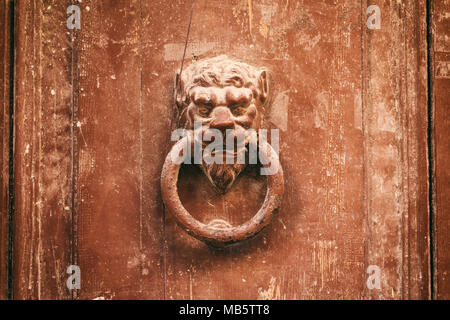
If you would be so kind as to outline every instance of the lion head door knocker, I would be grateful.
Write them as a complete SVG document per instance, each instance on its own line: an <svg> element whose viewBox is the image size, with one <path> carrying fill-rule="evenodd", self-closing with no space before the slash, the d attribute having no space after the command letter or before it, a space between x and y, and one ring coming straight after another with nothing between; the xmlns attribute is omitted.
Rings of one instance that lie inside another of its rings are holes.
<svg viewBox="0 0 450 320"><path fill-rule="evenodd" d="M266 130L260 129L269 92L267 71L244 63L232 60L223 55L217 57L193 62L181 75L177 74L175 84L175 101L178 111L177 129L172 134L172 140L176 142L166 157L161 176L162 198L168 210L174 214L179 225L190 235L212 246L221 247L252 238L270 223L272 217L278 210L284 190L283 172L279 160L277 152L267 141ZM267 191L263 205L253 218L238 226L232 226L221 220L214 220L207 224L198 221L184 208L178 196L177 183L180 166L182 162L198 164L202 170L217 191L224 193L231 188L236 178L248 164L261 164L261 174L267 175Z"/></svg>

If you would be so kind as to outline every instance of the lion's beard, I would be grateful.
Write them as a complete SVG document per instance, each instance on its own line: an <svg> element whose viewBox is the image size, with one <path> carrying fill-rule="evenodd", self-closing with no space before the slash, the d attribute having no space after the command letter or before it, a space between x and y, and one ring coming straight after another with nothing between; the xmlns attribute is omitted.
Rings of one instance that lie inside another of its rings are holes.
<svg viewBox="0 0 450 320"><path fill-rule="evenodd" d="M221 152L223 163L206 163L203 155L201 162L200 167L211 183L219 192L225 193L229 190L240 173L244 170L247 165L248 155L248 141L244 141L244 145L236 145L238 141L234 140L235 144L231 150L227 150L228 146L223 144L223 149L219 148L211 152L214 154L217 152ZM205 149L208 144L203 141L198 143L200 143L202 147L202 154L205 155ZM228 157L232 157L232 163L226 163ZM243 161L238 161L238 157L243 155L244 157ZM236 131L231 134L236 135Z"/></svg>
<svg viewBox="0 0 450 320"><path fill-rule="evenodd" d="M239 174L243 171L247 164L239 164L235 162L234 164L219 164L215 163L209 164L202 161L201 168L212 184L220 191L224 193L230 188Z"/></svg>

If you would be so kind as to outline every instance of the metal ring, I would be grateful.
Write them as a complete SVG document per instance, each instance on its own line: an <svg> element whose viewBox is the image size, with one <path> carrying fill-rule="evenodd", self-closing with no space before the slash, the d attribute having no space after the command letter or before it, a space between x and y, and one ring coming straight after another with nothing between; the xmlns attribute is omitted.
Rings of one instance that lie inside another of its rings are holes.
<svg viewBox="0 0 450 320"><path fill-rule="evenodd" d="M221 247L249 239L255 236L269 224L274 214L278 211L284 190L284 181L282 168L278 156L269 143L261 145L263 150L267 150L268 152L259 152L259 158L264 157L261 162L277 166L276 172L271 175L267 175L267 190L264 203L254 217L242 224L237 226L217 226L205 224L195 219L183 206L179 198L177 184L180 165L171 160L179 157L184 147L190 142L189 137L184 137L175 144L167 155L161 174L161 181L162 199L167 209L175 215L178 225L190 235L212 246Z"/></svg>

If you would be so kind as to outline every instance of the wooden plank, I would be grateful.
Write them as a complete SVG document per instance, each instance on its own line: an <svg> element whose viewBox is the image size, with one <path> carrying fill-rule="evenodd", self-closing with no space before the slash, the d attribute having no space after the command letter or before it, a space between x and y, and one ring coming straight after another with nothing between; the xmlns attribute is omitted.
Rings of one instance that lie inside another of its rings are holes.
<svg viewBox="0 0 450 320"><path fill-rule="evenodd" d="M161 99L156 94L149 100L143 101L143 82L154 70L142 68L143 55L151 56L153 51L144 51L143 44L147 41L143 35L143 22L140 1L124 1L84 1L79 5L82 9L82 29L79 39L79 107L78 123L79 167L78 188L78 260L82 274L81 299L159 299L164 297L164 287L162 269L162 225L159 195L159 178L155 173L157 166L154 155L161 147L155 134L157 128L156 124L163 115L157 112L153 100ZM161 20L146 21L146 26L152 33Z"/></svg>
<svg viewBox="0 0 450 320"><path fill-rule="evenodd" d="M408 200L406 217L403 221L404 228L403 237L404 257L403 272L405 272L402 299L431 299L430 276L430 228L429 195L428 184L429 180L428 169L428 135L427 131L428 121L427 117L428 113L427 78L425 70L427 65L426 35L426 1L411 1L405 3L403 9L405 22L403 31L405 35L405 72L406 98L404 110L404 122L407 139L403 145L406 150L404 182L406 186L403 190ZM409 34L406 30L414 30L413 35Z"/></svg>
<svg viewBox="0 0 450 320"><path fill-rule="evenodd" d="M258 3L200 2L195 8L186 64L193 56L204 57L225 53L270 69L273 77L275 106L268 116L274 126L287 129L281 136L281 158L286 178L285 198L278 218L262 237L242 246L221 251L211 250L186 235L177 228L171 215L167 215L165 234L167 240L166 297L170 299L276 298L281 299L311 298L365 298L392 299L428 297L428 232L426 150L426 103L425 2L398 4L384 3L381 7L383 26L381 30L367 32L365 24L367 3L360 6L347 1L334 7L306 1L301 4L278 2L267 4ZM223 199L208 191L210 187L198 169L186 168L180 176L180 195L185 206L200 219L222 218L237 223L249 218L261 202L264 183L248 172ZM187 24L189 3L175 5L155 6L154 13L175 22L159 34L153 48L164 49L164 54L154 58L176 70L181 54L185 37L182 26ZM366 286L368 265L378 265L381 270L381 289L371 291ZM284 94L288 97L287 115L281 102ZM411 35L404 32L411 29L417 31ZM361 33L364 45L361 57Z"/></svg>
<svg viewBox="0 0 450 320"><path fill-rule="evenodd" d="M10 121L10 57L11 59L10 49L11 3L10 1L3 1L0 5L0 29L3 33L0 37L0 95L1 99L0 112L0 134L1 138L0 145L0 167L2 171L0 178L0 300L7 299L8 295L9 263L9 221L10 217L9 210L9 169Z"/></svg>
<svg viewBox="0 0 450 320"><path fill-rule="evenodd" d="M71 100L72 94L71 71L71 35L66 25L66 9L71 1L25 1L18 0L15 13L16 19L15 43L20 44L15 47L15 149L14 160L15 182L14 245L14 272L13 295L14 299L69 299L73 295L66 286L66 269L72 262L72 171Z"/></svg>
<svg viewBox="0 0 450 320"><path fill-rule="evenodd" d="M450 231L450 201L449 197L450 191L450 171L449 167L450 155L450 140L449 136L450 122L449 110L450 92L450 42L449 38L450 22L450 1L447 0L443 1L433 1L434 7L432 13L434 48L433 62L434 78L433 86L434 124L435 197L434 243L435 245L434 268L435 284L434 282L435 296L438 299L450 299L450 251L449 247Z"/></svg>
<svg viewBox="0 0 450 320"><path fill-rule="evenodd" d="M176 225L172 215L164 212L159 189L160 170L170 146L170 133L174 126L172 93L174 72L180 69L191 1L172 2L162 1L82 1L81 30L75 34L66 30L66 8L70 2L17 1L16 60L15 158L14 298L72 298L65 285L67 266L76 262L81 268L81 290L73 296L83 299L167 298L172 299L357 299L429 298L429 254L426 134L427 125L425 0L381 4L382 29L368 31L365 25L367 2L342 1L332 6L315 1L197 1L195 8L185 63L224 53L249 63L270 69L273 104L265 116L266 126L280 129L281 158L286 180L285 196L280 212L263 235L243 245L216 251L189 237ZM181 170L179 186L182 203L202 221L221 218L237 224L253 216L264 199L265 181L253 167L244 172L229 193L222 197L213 192L206 178L196 167L186 166ZM381 270L381 290L366 288L368 265L378 265ZM437 209L445 200L439 200L439 189L445 194L446 173L437 172ZM447 147L445 136L447 121L436 125L436 142ZM436 99L436 115L443 112L447 98ZM436 165L446 160L444 150L436 148ZM438 249L449 235L441 232L437 238ZM444 258L442 266L435 263L437 270L449 270ZM442 226L449 222L437 211ZM435 94L446 89L442 81Z"/></svg>
<svg viewBox="0 0 450 320"><path fill-rule="evenodd" d="M361 77L361 57L360 4L352 1L342 1L332 6L316 1L281 1L263 2L199 1L194 9L186 63L191 62L194 55L201 58L225 53L240 60L269 69L272 77L273 105L266 115L268 126L280 129L280 155L285 177L285 194L280 211L268 229L259 237L239 246L219 251L211 249L188 236L175 225L173 217L167 213L165 235L167 240L166 299L360 299L365 285L362 174ZM180 175L179 190L183 203L197 218L207 222L214 218L221 218L237 224L251 217L261 205L265 190L264 178L251 170L244 173L224 198L211 191L211 187L199 170L187 167ZM161 19L173 21L154 40L154 47L165 52L154 57L165 69L164 74L179 67L187 25L190 1L183 4L159 6L153 10ZM167 101L159 107L167 108Z"/></svg>
<svg viewBox="0 0 450 320"><path fill-rule="evenodd" d="M365 183L366 245L365 259L366 266L375 265L379 267L381 272L381 290L365 290L365 297L376 299L425 299L429 297L428 281L429 241L427 199L427 183L426 124L427 114L426 83L426 18L425 1L406 1L398 3L387 2L378 3L381 15L381 28L377 30L369 30L364 26L363 61L364 65L363 74L364 87L363 98L364 150ZM363 1L362 11L364 18L367 6L375 3Z"/></svg>

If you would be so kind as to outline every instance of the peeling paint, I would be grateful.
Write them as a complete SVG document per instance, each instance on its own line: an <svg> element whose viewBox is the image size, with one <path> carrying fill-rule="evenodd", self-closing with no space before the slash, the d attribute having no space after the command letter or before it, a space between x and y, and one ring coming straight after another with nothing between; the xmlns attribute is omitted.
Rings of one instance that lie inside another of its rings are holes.
<svg viewBox="0 0 450 320"><path fill-rule="evenodd" d="M289 99L289 94L288 96L289 91L285 91L278 93L274 100L271 108L269 118L272 123L277 126L280 130L285 131L288 129Z"/></svg>

